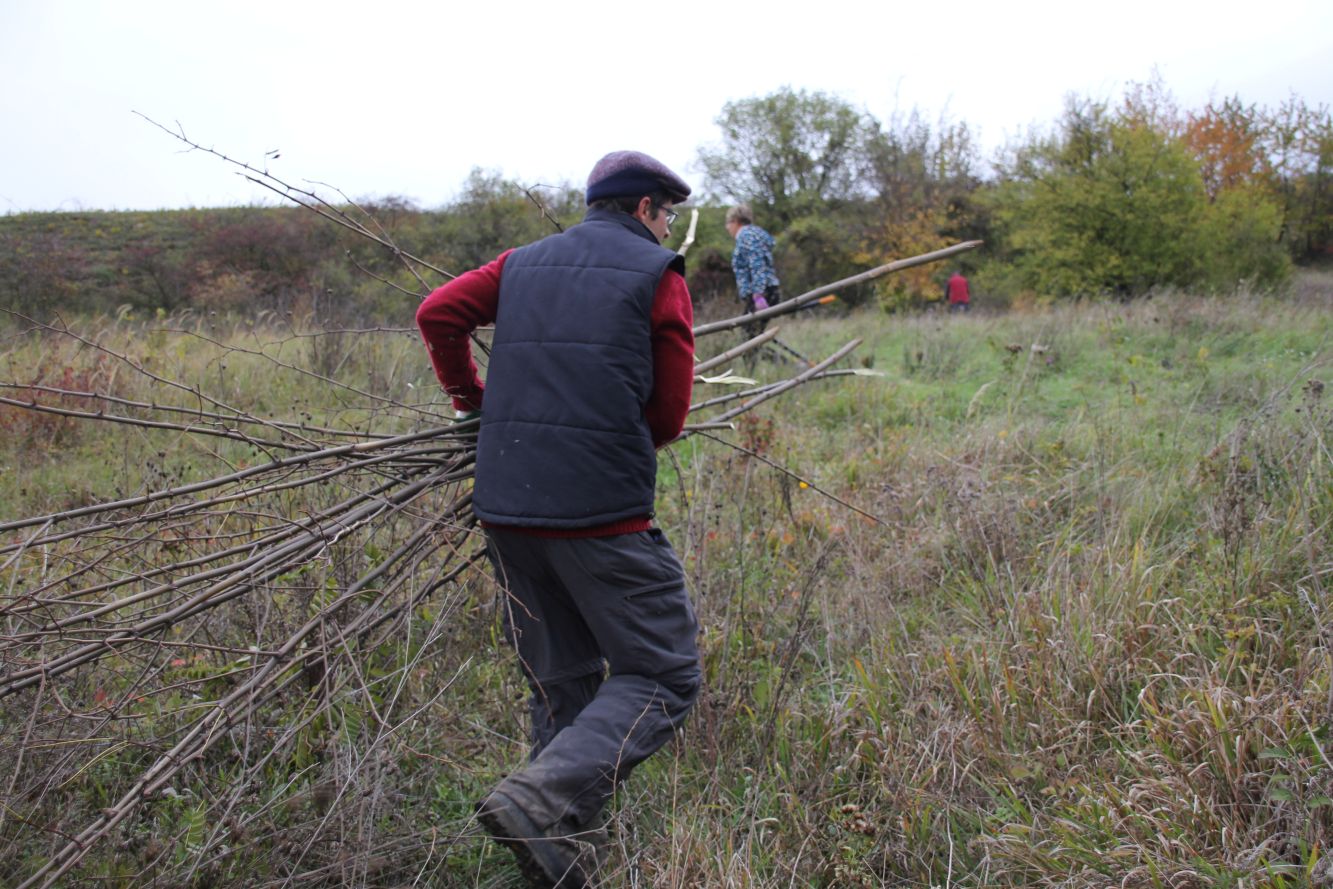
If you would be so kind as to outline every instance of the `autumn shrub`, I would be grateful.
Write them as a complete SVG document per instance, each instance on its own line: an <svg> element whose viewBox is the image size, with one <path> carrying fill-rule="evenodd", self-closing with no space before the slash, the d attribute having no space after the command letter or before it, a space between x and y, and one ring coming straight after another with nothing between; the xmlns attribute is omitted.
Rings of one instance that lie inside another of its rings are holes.
<svg viewBox="0 0 1333 889"><path fill-rule="evenodd" d="M0 403L0 431L11 447L35 455L53 455L74 445L87 423L70 413L96 414L100 406L97 400L86 396L97 393L110 394L116 393L116 372L112 361L105 354L69 348L56 337L49 337L39 350L34 364L19 370L16 378L0 390L0 395L8 403Z"/></svg>
<svg viewBox="0 0 1333 889"><path fill-rule="evenodd" d="M249 303L254 309L289 310L309 287L313 273L333 244L334 231L306 211L294 207L244 211L218 211L214 217L206 217L197 224L204 227L197 256L200 266L193 298L202 307L213 308L209 298L230 297L235 291L249 290Z"/></svg>
<svg viewBox="0 0 1333 889"><path fill-rule="evenodd" d="M854 244L850 241L847 231L836 219L826 215L799 217L782 231L777 239L775 262L783 284L784 292L795 295L852 275L866 267L863 258L854 255ZM862 298L862 290L850 289L840 296L850 305L856 305Z"/></svg>
<svg viewBox="0 0 1333 889"><path fill-rule="evenodd" d="M44 231L31 234L11 231L0 237L0 274L6 305L19 312L44 321L55 311L88 310L93 308L78 286L79 280L89 264L88 254L71 239L58 232Z"/></svg>

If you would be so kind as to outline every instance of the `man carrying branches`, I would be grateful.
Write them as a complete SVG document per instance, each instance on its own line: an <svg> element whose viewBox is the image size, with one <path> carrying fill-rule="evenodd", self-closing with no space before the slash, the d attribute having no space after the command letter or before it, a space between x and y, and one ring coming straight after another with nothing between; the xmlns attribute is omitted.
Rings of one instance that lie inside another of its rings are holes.
<svg viewBox="0 0 1333 889"><path fill-rule="evenodd" d="M586 219L574 228L502 255L435 290L418 309L417 320L438 377L460 412L480 412L473 507L485 530L489 555L505 595L505 626L531 690L531 762L502 781L478 806L478 818L493 837L510 848L532 886L590 886L598 849L600 814L619 781L671 738L697 697L701 677L695 640L697 626L680 563L662 532L652 526L656 473L655 450L680 435L689 406L693 375L692 308L680 257L660 245L691 188L664 164L641 152L617 151L603 157L588 176ZM492 322L495 332L484 390L471 353L469 334Z"/></svg>

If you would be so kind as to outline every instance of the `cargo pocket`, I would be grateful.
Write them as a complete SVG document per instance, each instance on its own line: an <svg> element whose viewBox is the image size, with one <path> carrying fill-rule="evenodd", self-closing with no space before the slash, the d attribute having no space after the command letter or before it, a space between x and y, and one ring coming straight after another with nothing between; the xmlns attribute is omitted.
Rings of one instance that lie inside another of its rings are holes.
<svg viewBox="0 0 1333 889"><path fill-rule="evenodd" d="M611 664L612 672L633 672L652 677L664 675L697 664L698 656L696 640L698 625L688 593L682 581L667 587L631 593L619 600L617 611L625 631L631 664Z"/></svg>

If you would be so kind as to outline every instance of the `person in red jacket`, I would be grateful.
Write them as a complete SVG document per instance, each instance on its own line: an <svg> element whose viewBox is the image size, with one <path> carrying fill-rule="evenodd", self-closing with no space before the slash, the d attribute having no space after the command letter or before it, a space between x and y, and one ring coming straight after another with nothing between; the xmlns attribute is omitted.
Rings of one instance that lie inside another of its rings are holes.
<svg viewBox="0 0 1333 889"><path fill-rule="evenodd" d="M680 561L652 519L656 472L655 450L680 435L689 407L693 376L692 302L683 275L684 259L661 245L690 187L660 162L641 152L618 151L601 158L587 180L588 213L580 225L502 255L436 289L419 307L416 319L438 378L461 415L480 414L472 508L484 528L489 556L505 596L505 628L530 689L531 760L499 783L478 805L478 818L489 833L513 852L524 875L535 888L589 886L597 865L601 815L618 782L672 737L696 699L701 681L695 618ZM493 322L495 329L485 383L479 377L470 346L471 331Z"/></svg>
<svg viewBox="0 0 1333 889"><path fill-rule="evenodd" d="M970 310L970 295L968 281L957 269L946 283L946 294L951 312L966 312Z"/></svg>

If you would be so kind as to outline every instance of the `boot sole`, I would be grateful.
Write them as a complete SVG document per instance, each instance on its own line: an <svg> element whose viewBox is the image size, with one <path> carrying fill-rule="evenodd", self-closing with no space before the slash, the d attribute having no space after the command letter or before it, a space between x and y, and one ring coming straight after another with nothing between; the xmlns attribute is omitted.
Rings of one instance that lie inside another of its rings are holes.
<svg viewBox="0 0 1333 889"><path fill-rule="evenodd" d="M545 889L592 889L592 884L576 859L580 856L576 853L572 862L555 847L559 841L545 835L518 805L497 793L493 793L478 805L477 818L494 839L508 848L514 855L520 871L533 886Z"/></svg>

